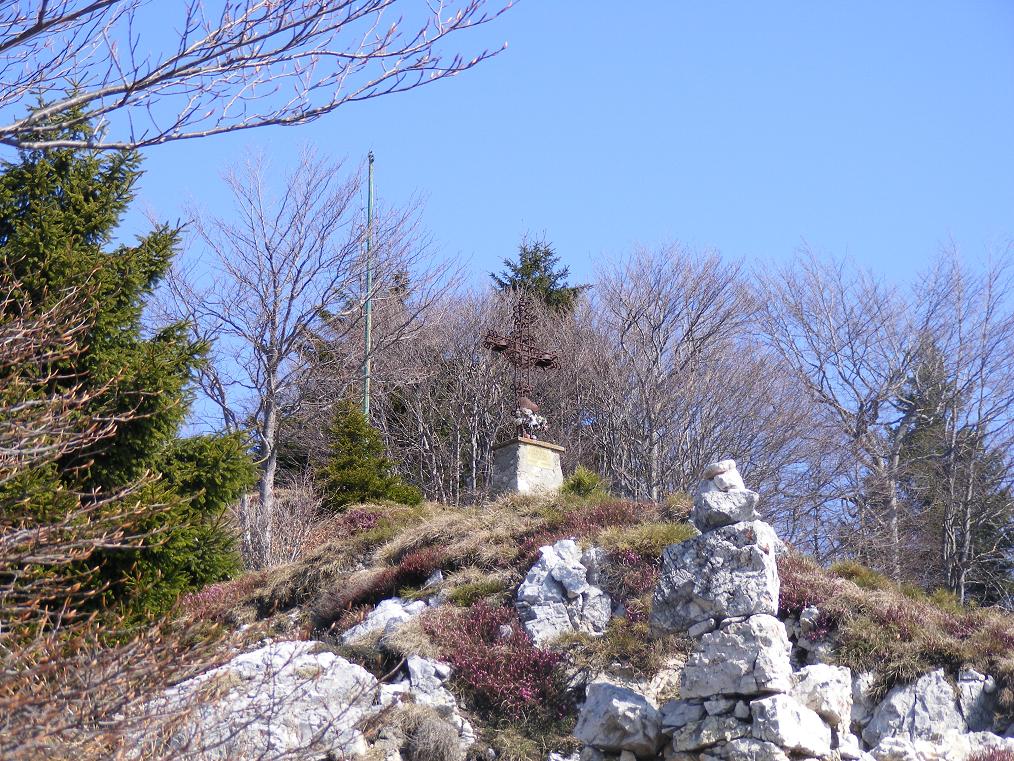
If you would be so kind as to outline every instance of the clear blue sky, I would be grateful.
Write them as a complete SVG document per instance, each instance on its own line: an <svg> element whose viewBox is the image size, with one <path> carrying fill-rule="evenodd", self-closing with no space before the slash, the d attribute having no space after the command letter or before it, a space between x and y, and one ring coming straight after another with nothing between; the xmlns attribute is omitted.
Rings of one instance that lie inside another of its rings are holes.
<svg viewBox="0 0 1014 761"><path fill-rule="evenodd" d="M288 162L305 141L356 163L375 150L379 192L387 203L423 198L423 221L441 253L462 258L476 283L514 251L524 232L545 233L579 280L590 275L598 261L620 255L634 246L676 239L750 261L787 258L805 240L819 251L849 255L892 279L905 280L952 237L971 260L1014 237L1014 2L1007 0L785 2L656 0L634 4L590 0L523 0L495 25L459 40L468 50L508 40L510 49L492 61L451 81L341 109L313 125L263 130L154 148L147 152L146 173L128 230L141 230L143 208L168 221L179 217L187 197L214 210L226 209L220 171L247 150L262 149Z"/></svg>

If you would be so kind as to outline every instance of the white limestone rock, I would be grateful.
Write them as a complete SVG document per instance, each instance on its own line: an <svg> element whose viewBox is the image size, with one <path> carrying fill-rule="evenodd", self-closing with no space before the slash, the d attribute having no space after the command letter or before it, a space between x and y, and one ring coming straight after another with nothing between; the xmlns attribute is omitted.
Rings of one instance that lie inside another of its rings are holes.
<svg viewBox="0 0 1014 761"><path fill-rule="evenodd" d="M734 740L724 745L708 748L706 752L694 757L694 761L790 761L789 755L772 743L748 737Z"/></svg>
<svg viewBox="0 0 1014 761"><path fill-rule="evenodd" d="M837 747L838 755L845 761L857 761L863 758L864 753L860 739L849 732L844 733L839 733L837 737Z"/></svg>
<svg viewBox="0 0 1014 761"><path fill-rule="evenodd" d="M566 632L577 631L598 635L604 631L613 611L608 595L596 585L602 553L593 549L583 553L573 539L563 539L550 546L540 547L540 557L527 574L517 593L517 607L525 629L536 643L542 645Z"/></svg>
<svg viewBox="0 0 1014 761"><path fill-rule="evenodd" d="M1014 741L1002 739L988 732L951 735L939 740L912 739L901 737L887 737L870 751L870 756L877 761L965 761L970 757L989 750L1014 751Z"/></svg>
<svg viewBox="0 0 1014 761"><path fill-rule="evenodd" d="M959 696L959 703L962 715L970 732L988 731L992 729L995 718L996 708L996 681L991 677L980 673L973 669L964 669L959 672L957 685Z"/></svg>
<svg viewBox="0 0 1014 761"><path fill-rule="evenodd" d="M736 739L749 737L751 733L751 724L732 716L708 716L700 720L692 722L673 733L673 748L677 751L685 752L710 748L721 743L725 743Z"/></svg>
<svg viewBox="0 0 1014 761"><path fill-rule="evenodd" d="M677 730L704 717L705 711L704 706L700 703L680 699L668 701L661 706L661 724L663 733L671 735Z"/></svg>
<svg viewBox="0 0 1014 761"><path fill-rule="evenodd" d="M171 750L197 752L204 761L244 761L271 757L310 761L326 756L354 758L366 752L366 743L357 725L376 710L377 680L365 670L309 641L282 641L269 644L257 650L237 656L226 664L174 686L152 705L162 714L186 709L170 740Z"/></svg>
<svg viewBox="0 0 1014 761"><path fill-rule="evenodd" d="M716 476L737 468L735 460L731 459L711 463L705 467L702 473L702 480L712 480Z"/></svg>
<svg viewBox="0 0 1014 761"><path fill-rule="evenodd" d="M444 683L450 675L451 669L449 664L411 654L406 661L406 666L408 673L408 681L411 691L416 702L432 706L443 714L457 708L456 700L450 692L444 687Z"/></svg>
<svg viewBox="0 0 1014 761"><path fill-rule="evenodd" d="M863 739L869 746L876 746L884 739L890 737L914 740L941 741L949 736L965 733L967 727L959 709L954 689L947 680L942 668L921 677L912 684L895 686L873 711L871 719L862 732Z"/></svg>
<svg viewBox="0 0 1014 761"><path fill-rule="evenodd" d="M760 520L760 515L756 508L759 501L759 494L746 488L726 491L709 491L701 493L695 498L690 520L703 533L719 527L745 521Z"/></svg>
<svg viewBox="0 0 1014 761"><path fill-rule="evenodd" d="M410 602L397 597L383 600L358 624L343 632L340 636L341 644L347 644L363 636L380 631L386 631L397 627L415 617L427 607L427 603L421 600Z"/></svg>
<svg viewBox="0 0 1014 761"><path fill-rule="evenodd" d="M704 469L698 488L697 495L710 491L727 491L746 488L742 478L738 471L734 460L726 460L716 463L712 463Z"/></svg>
<svg viewBox="0 0 1014 761"><path fill-rule="evenodd" d="M689 657L681 678L681 697L686 698L710 698L720 695L754 695L775 692L785 692L792 687L792 677L789 655L790 646L783 626L778 619L768 615L757 615L740 622L725 625L721 629L703 636Z"/></svg>
<svg viewBox="0 0 1014 761"><path fill-rule="evenodd" d="M876 705L873 695L877 680L877 675L873 672L859 672L852 675L852 695L851 726L854 733L861 735L863 728L869 723Z"/></svg>
<svg viewBox="0 0 1014 761"><path fill-rule="evenodd" d="M762 521L749 521L722 527L678 544L671 545L664 551L659 582L654 593L650 622L656 630L682 632L709 619L721 620L732 617L762 614L774 615L777 611L779 580L776 565L777 545L781 544L771 527Z"/></svg>
<svg viewBox="0 0 1014 761"><path fill-rule="evenodd" d="M578 720L573 732L574 736L585 744L604 751L617 752L627 750L638 756L653 757L665 742L661 730L661 717L658 710L641 695L629 689L605 682L593 682L587 689L585 702L581 708Z"/></svg>
<svg viewBox="0 0 1014 761"><path fill-rule="evenodd" d="M751 702L751 711L753 719L752 734L757 739L767 741L787 750L806 755L821 757L829 754L831 750L831 730L817 714L799 703L788 695L778 694Z"/></svg>
<svg viewBox="0 0 1014 761"><path fill-rule="evenodd" d="M851 720L852 704L852 676L849 668L820 664L807 666L792 675L794 684L789 694L803 705L816 713L832 727L840 731L847 731Z"/></svg>

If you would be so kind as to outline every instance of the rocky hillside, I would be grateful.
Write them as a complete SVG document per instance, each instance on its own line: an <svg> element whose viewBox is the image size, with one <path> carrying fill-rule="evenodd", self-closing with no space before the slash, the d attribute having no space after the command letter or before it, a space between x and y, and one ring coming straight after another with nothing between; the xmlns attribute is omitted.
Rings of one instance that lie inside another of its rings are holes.
<svg viewBox="0 0 1014 761"><path fill-rule="evenodd" d="M586 497L508 498L474 509L361 505L323 525L299 562L218 585L183 600L181 615L231 633L240 651L216 669L179 685L162 699L160 708L189 707L173 730L174 747L208 758L363 758L388 761L619 759L770 760L821 758L900 760L1014 759L1014 619L997 610L963 608L947 597L899 587L863 567L848 563L825 570L786 547L757 513L758 495L746 489L730 460L710 467L694 500L657 507L594 494Z"/></svg>

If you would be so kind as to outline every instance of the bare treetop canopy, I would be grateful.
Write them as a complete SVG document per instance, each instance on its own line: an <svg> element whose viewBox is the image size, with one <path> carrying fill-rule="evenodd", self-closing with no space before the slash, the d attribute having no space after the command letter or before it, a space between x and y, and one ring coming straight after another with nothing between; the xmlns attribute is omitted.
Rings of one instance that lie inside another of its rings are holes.
<svg viewBox="0 0 1014 761"><path fill-rule="evenodd" d="M178 3L149 3L144 0L16 0L0 4L0 143L17 148L59 147L132 148L273 124L284 125L307 123L347 103L407 90L457 74L500 52L483 49L470 57L443 48L446 36L492 21L512 5L509 0L488 11L487 0L424 2L420 0L188 0ZM92 137L68 136L66 127L88 122L98 127ZM74 112L72 124L54 125L54 116Z"/></svg>
<svg viewBox="0 0 1014 761"><path fill-rule="evenodd" d="M532 335L530 309L530 297L522 291L513 310L513 331L505 336L490 330L486 336L483 344L495 353L501 353L513 367L514 392L517 404L516 419L518 436L535 438L534 430L545 425L544 419L539 416L539 408L529 397L533 390L532 368L551 369L559 366L558 354L537 346Z"/></svg>

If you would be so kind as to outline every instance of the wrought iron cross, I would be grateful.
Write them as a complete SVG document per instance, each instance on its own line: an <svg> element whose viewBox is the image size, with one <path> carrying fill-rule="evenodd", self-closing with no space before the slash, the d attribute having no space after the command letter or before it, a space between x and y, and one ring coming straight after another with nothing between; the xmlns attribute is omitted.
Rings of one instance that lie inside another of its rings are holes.
<svg viewBox="0 0 1014 761"><path fill-rule="evenodd" d="M521 293L513 311L513 331L505 336L490 330L486 336L483 344L495 353L501 353L513 367L513 384L518 410L527 409L536 414L540 409L528 398L532 391L532 368L546 369L559 367L558 353L550 352L536 345L533 339L529 311L531 304L529 295ZM522 438L532 433L526 430L524 422L518 422L517 435Z"/></svg>

